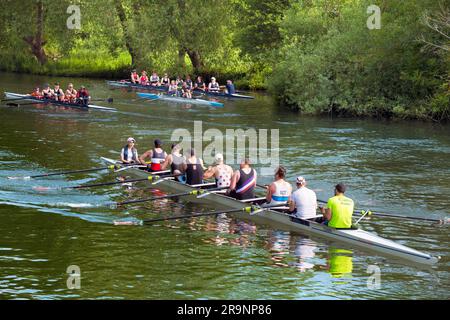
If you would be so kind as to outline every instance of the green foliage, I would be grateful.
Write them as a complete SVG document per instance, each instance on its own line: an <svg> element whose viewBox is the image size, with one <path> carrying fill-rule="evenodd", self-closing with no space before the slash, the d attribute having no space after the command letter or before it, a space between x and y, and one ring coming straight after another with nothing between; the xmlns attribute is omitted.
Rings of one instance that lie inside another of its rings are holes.
<svg viewBox="0 0 450 320"><path fill-rule="evenodd" d="M448 119L448 96L438 89L442 86L448 86L448 53L439 53L426 51L418 36L431 33L420 21L420 17L424 10L439 9L435 1L409 1L382 3L382 30L369 30L366 26L367 15L365 10L372 1L353 1L339 2L339 6L325 6L322 0L312 0L293 7L286 13L286 17L281 26L285 41L282 51L283 57L275 67L269 83L271 92L276 95L280 102L306 113L317 113L332 112L344 115L363 115L388 117L397 116L405 118ZM312 23L313 27L305 24Z"/></svg>

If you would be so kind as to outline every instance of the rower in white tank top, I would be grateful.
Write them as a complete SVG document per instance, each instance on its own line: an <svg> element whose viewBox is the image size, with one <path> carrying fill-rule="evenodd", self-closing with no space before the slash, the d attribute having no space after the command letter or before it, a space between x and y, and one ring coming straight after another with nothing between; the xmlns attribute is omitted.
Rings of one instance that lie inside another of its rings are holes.
<svg viewBox="0 0 450 320"><path fill-rule="evenodd" d="M292 188L291 184L284 180L285 174L286 176L286 171L283 167L279 167L276 171L275 176L275 180L269 187L267 191L266 197L266 201L271 205L284 204L289 201L292 192Z"/></svg>

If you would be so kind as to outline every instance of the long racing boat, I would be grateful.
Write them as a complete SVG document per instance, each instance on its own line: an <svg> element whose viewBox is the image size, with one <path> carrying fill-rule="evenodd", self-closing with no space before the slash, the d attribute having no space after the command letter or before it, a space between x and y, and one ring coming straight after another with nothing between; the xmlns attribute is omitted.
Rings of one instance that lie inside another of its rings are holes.
<svg viewBox="0 0 450 320"><path fill-rule="evenodd" d="M154 91L167 92L168 86L159 86L143 85L134 83L127 81L107 81L108 85L113 87L124 88L136 89L150 91ZM193 93L209 96L232 99L254 99L254 97L246 95L238 94L239 93L231 94L220 92L213 92L205 91L194 89Z"/></svg>
<svg viewBox="0 0 450 320"><path fill-rule="evenodd" d="M85 110L93 109L105 111L118 111L114 108L112 108L90 104L87 105L87 106L75 103L72 103L57 101L50 99L40 99L29 95L13 93L9 92L5 92L4 94L6 98L6 102L15 101L26 101L33 102L37 104L50 104Z"/></svg>
<svg viewBox="0 0 450 320"><path fill-rule="evenodd" d="M142 93L138 92L137 94L140 98L152 100L162 100L180 103L193 104L201 105L205 105L213 107L223 107L224 105L225 104L219 102L193 98L189 98L179 97L162 94Z"/></svg>
<svg viewBox="0 0 450 320"><path fill-rule="evenodd" d="M300 219L287 213L286 210L272 208L250 214L243 211L238 211L231 214L237 218L275 227L284 230L300 233L308 233L326 239L334 241L338 241L363 250L377 253L381 255L422 265L432 265L438 262L440 258L424 253L358 228L346 229L337 229L309 220ZM190 196L185 200L195 202L200 202L225 209L243 209L252 204L260 205L265 202L265 198L252 199L248 201L241 201L227 196L219 191L213 191L200 198L194 196ZM201 185L193 186L181 183L172 179L165 179L162 177L160 182L153 187L169 192L187 192L214 187L215 183L209 183ZM127 170L126 173L138 178L146 178L150 173L144 170L135 168ZM119 163L115 160L106 158L101 158L104 163L111 164Z"/></svg>

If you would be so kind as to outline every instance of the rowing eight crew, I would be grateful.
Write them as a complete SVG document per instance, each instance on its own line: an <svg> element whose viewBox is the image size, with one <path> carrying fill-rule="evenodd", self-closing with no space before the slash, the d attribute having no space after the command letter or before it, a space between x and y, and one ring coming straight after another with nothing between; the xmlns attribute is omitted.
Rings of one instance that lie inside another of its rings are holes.
<svg viewBox="0 0 450 320"><path fill-rule="evenodd" d="M170 79L166 72L161 79L156 72L152 72L152 74L149 78L145 70L143 71L140 77L135 69L133 70L130 76L131 82L134 84L138 84L146 86L156 86L154 87L164 86L168 88L168 94L181 95L189 98L189 94L192 94L192 91L197 91L219 93L223 87L225 94L236 94L234 83L228 79L225 86L220 86L215 77L211 77L211 81L207 87L201 76L198 76L194 82L188 74L184 80L179 76L174 80Z"/></svg>
<svg viewBox="0 0 450 320"><path fill-rule="evenodd" d="M65 92L64 92L59 83L55 83L53 90L47 83L43 87L42 92L39 87L36 87L30 95L38 99L43 99L69 103L74 103L86 106L88 105L91 98L89 93L87 89L82 85L79 90L75 90L73 84L69 83L67 88Z"/></svg>
<svg viewBox="0 0 450 320"><path fill-rule="evenodd" d="M176 180L191 185L201 185L205 179L214 178L218 188L227 188L226 194L238 200L247 200L255 198L255 189L257 185L257 174L249 159L242 160L239 170L233 171L232 167L224 163L223 155L219 153L215 155L215 164L206 168L201 158L196 156L195 150L191 149L188 159L182 155L180 146L176 144L172 145L172 151L168 155L162 148L162 142L158 138L154 142L154 148L139 156L135 144L135 138L128 138L126 146L121 150L121 162L128 164L139 163L143 165L147 165L147 169L151 172L163 171L170 167L171 174L177 175ZM314 219L331 227L346 229L352 227L352 216L354 209L354 204L353 200L345 196L346 186L340 183L335 186L335 196L329 199L325 207L319 207L323 217L317 216L317 197L314 191L306 187L307 183L305 178L301 176L297 177L296 182L297 189L293 191L290 183L286 179L286 169L280 165L276 170L273 182L267 187L266 200L268 204L273 205L288 203L289 211L301 219ZM146 162L149 157L150 163Z"/></svg>

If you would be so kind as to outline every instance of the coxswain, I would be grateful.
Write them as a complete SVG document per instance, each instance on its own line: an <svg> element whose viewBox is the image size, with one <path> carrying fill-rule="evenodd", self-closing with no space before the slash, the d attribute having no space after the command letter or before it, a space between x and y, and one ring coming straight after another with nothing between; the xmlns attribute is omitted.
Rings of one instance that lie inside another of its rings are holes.
<svg viewBox="0 0 450 320"><path fill-rule="evenodd" d="M140 78L139 83L142 85L148 85L149 79L147 75L146 71L142 71L142 74Z"/></svg>
<svg viewBox="0 0 450 320"><path fill-rule="evenodd" d="M71 83L69 83L65 95L69 102L75 102L77 97L77 90L75 90L73 84Z"/></svg>
<svg viewBox="0 0 450 320"><path fill-rule="evenodd" d="M204 80L203 82L201 75L200 77L199 75L194 83L194 90L196 90L204 92L206 91L206 86Z"/></svg>
<svg viewBox="0 0 450 320"><path fill-rule="evenodd" d="M224 159L222 153L215 154L215 161L214 165L209 167L204 174L203 177L205 180L214 177L216 182L216 186L220 188L221 187L229 187L231 183L231 179L233 175L233 171L232 167L224 163Z"/></svg>
<svg viewBox="0 0 450 320"><path fill-rule="evenodd" d="M229 195L239 200L251 199L255 198L254 190L256 185L257 177L256 170L252 168L250 160L247 158L242 161L240 165L240 169L235 171L232 177L230 187L228 191Z"/></svg>
<svg viewBox="0 0 450 320"><path fill-rule="evenodd" d="M40 99L43 97L42 93L40 92L40 88L38 87L36 87L32 93L31 92L30 96Z"/></svg>
<svg viewBox="0 0 450 320"><path fill-rule="evenodd" d="M171 153L167 156L165 160L161 165L161 170L166 170L170 165L170 170L172 175L179 175L175 178L181 182L185 182L184 170L185 170L186 159L181 153L181 149L180 145L176 144L173 144L172 147Z"/></svg>
<svg viewBox="0 0 450 320"><path fill-rule="evenodd" d="M170 78L169 78L167 73L165 73L163 77L161 79L161 85L163 86L167 86L167 87L169 86L171 81L170 82Z"/></svg>
<svg viewBox="0 0 450 320"><path fill-rule="evenodd" d="M317 198L316 193L312 190L306 187L306 179L300 175L296 180L297 190L291 194L291 198L289 202L289 208L290 212L295 212L296 217L303 219L312 219L316 217L317 207Z"/></svg>
<svg viewBox="0 0 450 320"><path fill-rule="evenodd" d="M90 99L91 98L89 93L85 86L81 86L77 93L77 103L81 104L83 106L88 106Z"/></svg>
<svg viewBox="0 0 450 320"><path fill-rule="evenodd" d="M235 87L232 81L231 80L227 80L225 88L225 93L228 94L235 94L236 92Z"/></svg>
<svg viewBox="0 0 450 320"><path fill-rule="evenodd" d="M172 80L168 88L168 92L167 93L168 95L172 95L173 96L177 94L177 91L178 87L175 80Z"/></svg>
<svg viewBox="0 0 450 320"><path fill-rule="evenodd" d="M321 207L320 210L326 220L325 225L326 223L329 227L338 228L351 228L352 224L352 215L354 211L354 204L353 200L345 196L346 186L340 183L335 186L335 191L334 189L335 196L329 199L325 207Z"/></svg>
<svg viewBox="0 0 450 320"><path fill-rule="evenodd" d="M54 96L56 101L64 101L65 99L64 91L60 88L60 84L59 83L55 83L54 92Z"/></svg>
<svg viewBox="0 0 450 320"><path fill-rule="evenodd" d="M266 201L271 205L284 204L289 201L292 191L292 187L290 183L284 180L286 175L286 169L281 166L276 169L275 174L275 181L270 184L267 189L266 196Z"/></svg>
<svg viewBox="0 0 450 320"><path fill-rule="evenodd" d="M139 163L138 151L135 147L136 142L134 138L131 137L127 139L127 145L124 146L121 151L121 159L122 163L127 164Z"/></svg>
<svg viewBox="0 0 450 320"><path fill-rule="evenodd" d="M167 153L160 147L162 147L162 143L160 139L155 139L154 142L154 148L143 153L139 158L140 163L144 165L147 165L149 171L155 172L157 171L161 171L162 169L161 165L165 160L167 156ZM147 158L150 158L150 164L147 164L146 161Z"/></svg>
<svg viewBox="0 0 450 320"><path fill-rule="evenodd" d="M139 84L139 76L136 70L132 70L130 77L131 82L134 84Z"/></svg>
<svg viewBox="0 0 450 320"><path fill-rule="evenodd" d="M54 93L53 91L48 84L45 84L43 87L42 94L44 99L54 99Z"/></svg>
<svg viewBox="0 0 450 320"><path fill-rule="evenodd" d="M160 78L156 72L154 71L150 77L150 80L149 81L151 86L159 86L160 84Z"/></svg>
<svg viewBox="0 0 450 320"><path fill-rule="evenodd" d="M211 81L208 86L208 91L211 92L219 92L220 90L220 86L218 82L217 82L215 77L213 77L212 76Z"/></svg>
<svg viewBox="0 0 450 320"><path fill-rule="evenodd" d="M186 173L186 183L189 185L198 185L203 183L203 177L205 168L204 167L203 161L202 159L197 157L196 154L195 149L191 149L189 153L190 157L186 159L186 163L183 165L185 173Z"/></svg>

